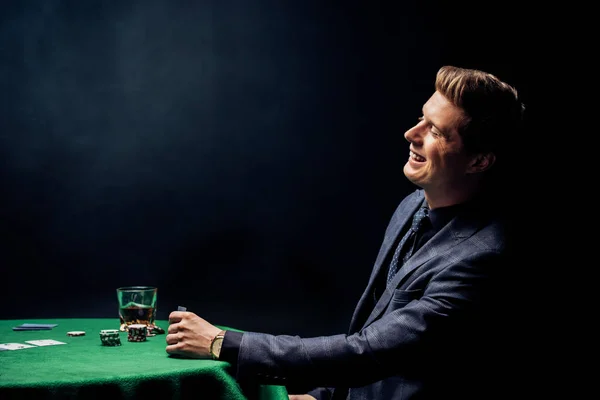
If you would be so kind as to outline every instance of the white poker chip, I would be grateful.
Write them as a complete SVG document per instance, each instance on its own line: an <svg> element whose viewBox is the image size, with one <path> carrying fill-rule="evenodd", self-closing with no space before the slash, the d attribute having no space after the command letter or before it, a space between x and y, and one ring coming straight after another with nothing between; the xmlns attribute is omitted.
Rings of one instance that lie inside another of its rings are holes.
<svg viewBox="0 0 600 400"><path fill-rule="evenodd" d="M105 335L117 335L121 332L117 329L105 329L100 331L100 334Z"/></svg>
<svg viewBox="0 0 600 400"><path fill-rule="evenodd" d="M70 331L66 333L68 334L66 335L71 336L83 336L85 335L85 331Z"/></svg>

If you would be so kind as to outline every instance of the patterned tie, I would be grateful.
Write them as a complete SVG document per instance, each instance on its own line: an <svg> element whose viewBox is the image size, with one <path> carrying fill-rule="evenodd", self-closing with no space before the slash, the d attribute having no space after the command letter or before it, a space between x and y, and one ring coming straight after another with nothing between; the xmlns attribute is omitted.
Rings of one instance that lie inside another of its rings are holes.
<svg viewBox="0 0 600 400"><path fill-rule="evenodd" d="M389 284L398 270L399 268L399 257L402 250L406 243L412 243L418 230L423 226L423 222L426 217L428 217L429 210L427 205L423 205L415 214L413 218L411 227L410 228L403 237L398 245L392 258L388 272L387 280L387 284ZM411 246L406 252L402 259L402 265L411 257L414 246Z"/></svg>

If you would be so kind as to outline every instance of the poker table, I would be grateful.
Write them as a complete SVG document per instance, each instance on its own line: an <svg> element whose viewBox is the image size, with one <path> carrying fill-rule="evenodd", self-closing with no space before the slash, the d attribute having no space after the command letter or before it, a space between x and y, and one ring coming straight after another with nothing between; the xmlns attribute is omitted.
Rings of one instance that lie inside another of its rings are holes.
<svg viewBox="0 0 600 400"><path fill-rule="evenodd" d="M66 343L58 345L36 346L22 349L0 351L0 399L5 400L16 398L55 399L102 399L106 400L127 399L167 399L288 400L288 394L284 386L259 385L252 387L241 386L230 374L230 364L222 361L177 358L167 355L165 333L150 337L145 342L128 342L126 332L119 333L121 346L103 346L99 332L104 329L119 329L119 320L114 318L104 319L76 319L0 320L0 343L13 343L28 344L27 341L49 339ZM25 323L59 324L51 330L15 331L11 328ZM158 320L155 325L167 331L168 321ZM69 331L85 331L85 336L67 336ZM224 329L232 328L220 326Z"/></svg>

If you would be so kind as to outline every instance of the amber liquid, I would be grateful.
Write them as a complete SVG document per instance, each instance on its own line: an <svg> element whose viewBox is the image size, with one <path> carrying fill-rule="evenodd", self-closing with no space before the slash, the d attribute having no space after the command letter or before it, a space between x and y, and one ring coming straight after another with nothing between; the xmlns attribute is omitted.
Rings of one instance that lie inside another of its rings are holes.
<svg viewBox="0 0 600 400"><path fill-rule="evenodd" d="M121 324L131 325L132 324L138 324L151 325L154 323L155 315L155 308L151 306L146 306L134 303L128 303L128 304L120 308L119 312Z"/></svg>

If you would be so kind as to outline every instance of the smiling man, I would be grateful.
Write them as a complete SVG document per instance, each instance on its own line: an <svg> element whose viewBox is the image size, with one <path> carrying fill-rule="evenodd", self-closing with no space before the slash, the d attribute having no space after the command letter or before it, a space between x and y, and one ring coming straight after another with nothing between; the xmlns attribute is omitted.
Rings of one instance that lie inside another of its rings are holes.
<svg viewBox="0 0 600 400"><path fill-rule="evenodd" d="M437 71L434 94L424 104L418 123L403 134L409 143L409 153L403 173L418 188L402 200L391 218L368 282L353 315L348 332L336 335L308 338L252 332L223 331L193 313L173 311L170 315L166 350L169 354L194 358L213 358L229 362L240 382L286 385L293 399L486 399L501 398L503 384L511 381L499 367L507 349L497 336L508 323L500 317L497 300L510 296L502 278L512 267L504 199L506 175L512 160L507 151L521 128L524 107L514 87L483 71L446 66Z"/></svg>
<svg viewBox="0 0 600 400"><path fill-rule="evenodd" d="M423 116L419 118L419 123L407 131L404 136L410 143L409 159L404 168L404 173L409 180L423 189L429 208L437 208L449 206L467 201L477 192L480 186L480 181L485 177L482 173L494 165L495 157L493 150L472 153L468 151L463 142L460 132L461 127L468 124L470 119L460 107L454 104L437 90L426 103L423 108Z"/></svg>

